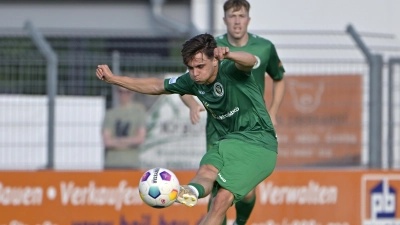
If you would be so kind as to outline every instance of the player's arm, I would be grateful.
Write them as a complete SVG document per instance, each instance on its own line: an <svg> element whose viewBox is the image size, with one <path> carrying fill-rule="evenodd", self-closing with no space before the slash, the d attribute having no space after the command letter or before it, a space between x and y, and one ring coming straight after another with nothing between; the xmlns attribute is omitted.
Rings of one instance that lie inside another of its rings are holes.
<svg viewBox="0 0 400 225"><path fill-rule="evenodd" d="M283 67L282 63L278 56L276 49L274 45L272 45L269 57L270 58L266 71L269 74L273 81L272 96L272 100L271 105L269 111L271 119L274 125L276 125L276 116L280 106L283 100L285 89L285 82L284 75L283 75L285 71Z"/></svg>
<svg viewBox="0 0 400 225"><path fill-rule="evenodd" d="M197 102L192 95L182 95L184 96L180 96L182 101L190 110L190 117L192 124L195 124L199 122L200 118L200 113L201 111L205 111L204 107Z"/></svg>
<svg viewBox="0 0 400 225"><path fill-rule="evenodd" d="M118 85L125 88L135 92L152 95L172 94L164 89L164 80L156 78L134 78L123 76L118 76L114 75L107 65L98 65L98 67L96 70L96 74L99 79L111 84Z"/></svg>
<svg viewBox="0 0 400 225"><path fill-rule="evenodd" d="M236 66L239 70L247 72L251 71L251 70L256 63L256 59L255 56L249 53L245 52L237 51L239 52L230 52L228 47L219 47L215 48L214 53L215 57L220 60L224 59L228 59L234 62Z"/></svg>
<svg viewBox="0 0 400 225"><path fill-rule="evenodd" d="M112 132L108 129L103 129L102 132L102 137L104 146L109 149L121 149L125 146L123 146L118 142L118 138L114 137L113 138Z"/></svg>
<svg viewBox="0 0 400 225"><path fill-rule="evenodd" d="M284 77L280 80L273 80L272 96L272 100L271 105L269 111L270 116L273 124L276 125L276 116L281 104L283 100L285 89L285 81ZM264 89L264 92L266 92L267 89ZM264 94L265 97L265 93Z"/></svg>

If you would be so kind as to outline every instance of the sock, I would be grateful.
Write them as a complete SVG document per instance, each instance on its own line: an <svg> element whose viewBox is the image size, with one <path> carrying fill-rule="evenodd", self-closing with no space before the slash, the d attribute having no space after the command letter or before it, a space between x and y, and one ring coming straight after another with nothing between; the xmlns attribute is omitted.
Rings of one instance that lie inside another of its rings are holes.
<svg viewBox="0 0 400 225"><path fill-rule="evenodd" d="M243 201L244 200L237 202L235 205L237 217L236 215L236 224L239 225L245 225L247 221L248 220L256 202L256 195L251 201L247 202Z"/></svg>
<svg viewBox="0 0 400 225"><path fill-rule="evenodd" d="M204 196L205 191L203 186L199 184L195 183L189 183L189 185L188 186L194 190L197 195L198 198L202 198L206 196Z"/></svg>

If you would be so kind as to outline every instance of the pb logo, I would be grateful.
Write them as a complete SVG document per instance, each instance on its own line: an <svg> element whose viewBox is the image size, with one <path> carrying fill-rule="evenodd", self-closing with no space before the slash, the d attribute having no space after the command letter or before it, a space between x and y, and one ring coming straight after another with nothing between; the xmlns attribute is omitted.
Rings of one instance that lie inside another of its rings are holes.
<svg viewBox="0 0 400 225"><path fill-rule="evenodd" d="M400 225L400 197L398 192L400 191L400 174L367 174L362 177L361 190L361 218L363 222L363 225Z"/></svg>

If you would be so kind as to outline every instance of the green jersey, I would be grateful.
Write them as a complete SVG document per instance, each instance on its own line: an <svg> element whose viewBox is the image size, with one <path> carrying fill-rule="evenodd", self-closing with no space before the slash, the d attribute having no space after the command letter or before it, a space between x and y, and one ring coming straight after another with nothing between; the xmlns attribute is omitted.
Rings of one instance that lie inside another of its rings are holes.
<svg viewBox="0 0 400 225"><path fill-rule="evenodd" d="M234 62L229 60L223 60L219 62L219 68L217 76L214 82L210 84L196 84L190 77L189 73L185 73L179 77L166 79L163 84L166 91L183 95L186 94L196 95L207 110L207 115L208 125L214 129L219 139L236 139L255 144L260 145L270 150L277 151L277 143L276 134L263 99L263 94L251 73L247 73L237 69Z"/></svg>
<svg viewBox="0 0 400 225"><path fill-rule="evenodd" d="M254 55L257 60L257 64L253 68L252 73L257 84L260 86L261 90L264 90L265 86L265 72L274 80L281 80L285 71L279 58L277 52L273 43L268 40L253 34L248 33L248 41L246 45L240 47L236 47L230 44L228 40L227 34L222 35L215 38L218 46L222 46L229 47L229 50L233 52L238 51L242 51L250 53Z"/></svg>
<svg viewBox="0 0 400 225"><path fill-rule="evenodd" d="M281 80L285 71L279 58L277 52L273 43L268 40L253 34L248 33L249 40L245 46L237 47L230 44L228 40L227 34L222 35L215 38L218 46L222 46L229 47L230 51L234 52L237 51L242 51L250 53L254 55L257 60L257 64L253 67L252 74L257 84L263 93L265 88L265 72L274 80ZM207 118L206 128L207 150L211 147L213 143L219 139L218 134L213 127L209 122L209 118Z"/></svg>

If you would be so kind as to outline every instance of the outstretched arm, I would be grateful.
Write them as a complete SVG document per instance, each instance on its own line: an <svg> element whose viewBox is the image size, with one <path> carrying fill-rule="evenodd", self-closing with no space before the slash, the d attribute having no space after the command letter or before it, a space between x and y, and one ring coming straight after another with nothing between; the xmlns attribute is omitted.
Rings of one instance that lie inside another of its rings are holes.
<svg viewBox="0 0 400 225"><path fill-rule="evenodd" d="M164 80L156 78L134 78L123 76L118 76L114 75L107 65L98 65L98 67L96 70L96 74L99 79L111 84L118 85L125 88L135 92L152 95L172 94L164 89Z"/></svg>
<svg viewBox="0 0 400 225"><path fill-rule="evenodd" d="M200 113L201 111L205 111L204 107L197 102L192 95L182 95L184 96L180 96L182 101L190 110L190 117L192 124L195 124L199 122L200 118Z"/></svg>

